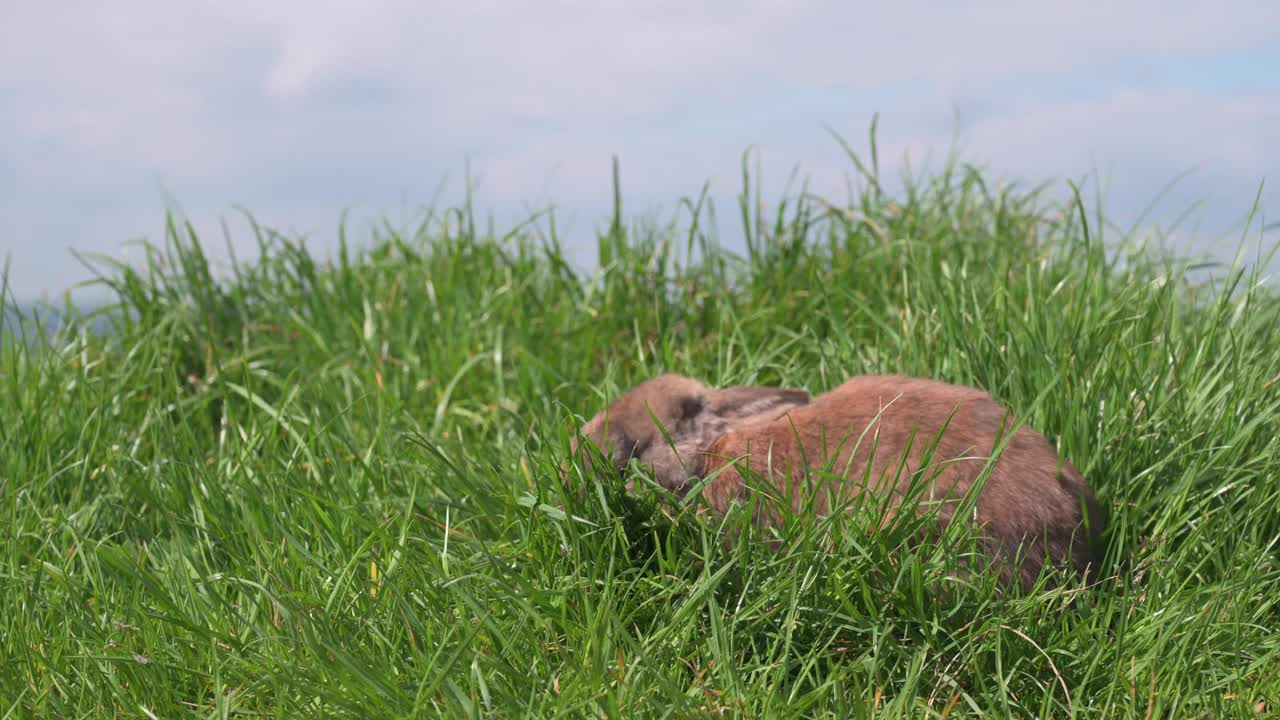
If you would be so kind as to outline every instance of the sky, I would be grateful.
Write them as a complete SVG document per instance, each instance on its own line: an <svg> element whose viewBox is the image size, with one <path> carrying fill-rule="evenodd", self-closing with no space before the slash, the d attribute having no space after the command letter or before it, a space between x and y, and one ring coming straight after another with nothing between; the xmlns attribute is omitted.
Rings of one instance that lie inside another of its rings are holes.
<svg viewBox="0 0 1280 720"><path fill-rule="evenodd" d="M334 248L341 215L350 213L349 235L359 240L378 217L404 221L429 204L457 202L471 177L475 207L507 224L552 203L569 242L583 253L610 213L610 158L621 161L624 204L629 211L666 210L709 183L721 209L721 234L731 243L743 152L754 147L765 171L765 196L775 198L797 166L815 191L840 198L851 168L829 128L863 150L874 113L878 113L881 165L891 173L904 158L941 157L956 140L962 157L1001 177L1032 183L1097 176L1110 215L1126 225L1173 179L1189 171L1150 219L1165 223L1200 203L1177 241L1190 252L1231 253L1261 186L1262 222L1273 224L1280 213L1280 4L1276 0L1076 2L838 2L457 0L330 2L67 0L54 3L8 3L0 12L0 261L9 260L11 291L20 299L52 298L89 275L71 250L137 261L139 238L160 240L166 206L177 206L193 222L217 262L227 256L220 221L227 220L237 256L248 257L255 243L235 208L248 208L261 223L305 236L320 255ZM1280 230L1254 227L1251 241L1275 244Z"/></svg>

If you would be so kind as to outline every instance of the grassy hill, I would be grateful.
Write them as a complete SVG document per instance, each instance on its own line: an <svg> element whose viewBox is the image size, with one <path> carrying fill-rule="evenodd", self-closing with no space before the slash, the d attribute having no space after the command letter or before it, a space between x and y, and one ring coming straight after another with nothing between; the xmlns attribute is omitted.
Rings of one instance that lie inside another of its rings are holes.
<svg viewBox="0 0 1280 720"><path fill-rule="evenodd" d="M92 332L73 320L42 344L3 340L0 360L0 717L1109 717L1247 717L1280 709L1280 298L1240 269L1212 288L1188 279L1187 266L1154 255L1105 253L1093 214L955 167L890 197L873 182L850 202L791 201L766 208L748 191L740 216L751 242L746 254L728 254L688 212L671 225L617 221L599 237L599 268L575 270L554 239L527 229L499 239L478 233L470 208L455 208L326 259L264 231L265 257L217 279L190 230L176 224L146 269L102 268L119 301L108 332ZM719 522L646 491L630 498L611 485L566 495L556 479L572 426L596 411L605 396L664 369L719 383L784 383L822 392L854 373L901 372L978 385L1016 408L1087 475L1112 515L1102 578L1091 587L998 594L984 578L963 584L947 575L948 541L910 546L903 534L814 521L789 528L777 553L753 536L732 547L718 542Z"/></svg>

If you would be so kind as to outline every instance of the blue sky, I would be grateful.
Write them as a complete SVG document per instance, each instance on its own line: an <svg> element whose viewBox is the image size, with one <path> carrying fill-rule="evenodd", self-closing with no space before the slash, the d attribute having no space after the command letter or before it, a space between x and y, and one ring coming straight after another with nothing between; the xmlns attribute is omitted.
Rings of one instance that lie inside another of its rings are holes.
<svg viewBox="0 0 1280 720"><path fill-rule="evenodd" d="M341 211L351 210L355 237L371 218L407 218L444 188L443 201L459 199L468 164L476 181L476 204L505 223L552 202L581 248L608 215L610 156L620 156L628 209L670 208L711 180L726 240L737 230L727 206L738 187L740 153L756 145L767 174L766 196L798 164L816 190L840 197L849 166L825 128L831 126L861 148L873 113L879 112L882 164L943 153L958 131L963 156L998 175L1035 182L1102 174L1110 212L1126 223L1175 175L1193 170L1154 218L1168 221L1196 200L1206 203L1178 241L1192 251L1220 251L1266 179L1262 207L1269 223L1280 213L1280 9L1275 0L1218 3L1177 0L1049 4L1000 2L935 3L697 2L390 2L126 2L32 3L8 7L0 29L0 256L10 256L12 289L23 300L52 295L86 276L69 249L136 258L130 239L159 237L166 202L176 201L209 241L211 256L225 258L219 218L229 218L238 254L246 256L254 242L232 210L244 205L266 224L306 234L321 253L333 245Z"/></svg>

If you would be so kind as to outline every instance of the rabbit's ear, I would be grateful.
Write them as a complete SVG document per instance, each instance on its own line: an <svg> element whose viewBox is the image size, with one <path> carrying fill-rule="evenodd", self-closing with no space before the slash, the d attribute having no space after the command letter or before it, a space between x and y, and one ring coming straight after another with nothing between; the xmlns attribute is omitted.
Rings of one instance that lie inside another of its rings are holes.
<svg viewBox="0 0 1280 720"><path fill-rule="evenodd" d="M811 398L808 392L802 389L753 386L737 386L708 392L706 399L708 411L727 420L736 420L755 415L760 413L808 404Z"/></svg>
<svg viewBox="0 0 1280 720"><path fill-rule="evenodd" d="M708 389L668 398L674 421L666 425L670 438L670 442L655 429L651 442L642 446L639 455L640 462L653 468L655 481L681 495L690 488L689 479L705 476L707 468L706 448L720 436L748 418L772 412L782 412L789 408L807 404L811 398L805 390L785 388L738 386L718 390Z"/></svg>

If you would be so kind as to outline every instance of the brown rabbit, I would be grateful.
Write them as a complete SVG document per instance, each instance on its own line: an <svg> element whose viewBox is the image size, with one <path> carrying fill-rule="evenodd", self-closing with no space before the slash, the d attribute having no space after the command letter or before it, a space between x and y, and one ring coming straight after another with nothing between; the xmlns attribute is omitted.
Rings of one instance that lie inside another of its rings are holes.
<svg viewBox="0 0 1280 720"><path fill-rule="evenodd" d="M682 496L695 481L718 473L702 492L715 512L724 513L734 500L746 500L747 486L738 468L742 463L780 494L790 485L794 509L809 499L825 515L832 499L846 499L867 490L900 502L928 449L938 440L925 472L921 507L936 507L940 523L949 522L963 496L979 479L993 451L1004 445L969 514L979 523L992 561L999 563L1001 581L1031 585L1039 575L1045 560L1087 573L1095 563L1094 546L1105 522L1095 496L1077 470L1060 456L1039 432L1016 421L984 391L931 380L888 375L857 376L812 401L805 390L761 387L710 388L690 378L668 373L636 386L583 426L582 431L621 470L632 457L652 470L655 481ZM814 491L808 470L827 466L842 481ZM756 517L765 526L780 523L778 514L765 511ZM669 444L652 421L656 416L673 440Z"/></svg>

